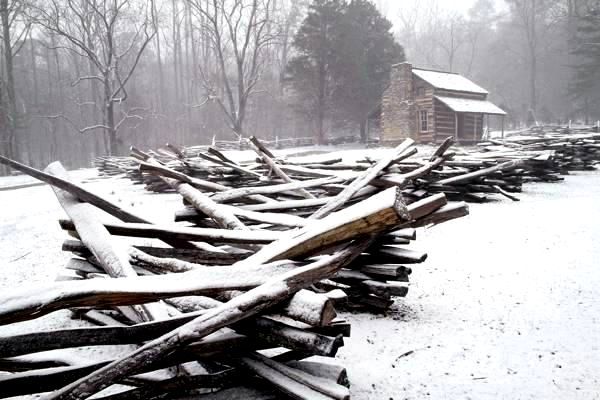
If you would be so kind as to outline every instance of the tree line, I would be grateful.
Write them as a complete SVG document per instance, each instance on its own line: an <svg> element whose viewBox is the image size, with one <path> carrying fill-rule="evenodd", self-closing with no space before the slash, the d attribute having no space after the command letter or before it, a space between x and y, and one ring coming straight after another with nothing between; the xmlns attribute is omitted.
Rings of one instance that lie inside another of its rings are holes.
<svg viewBox="0 0 600 400"><path fill-rule="evenodd" d="M368 116L376 110L388 80L391 65L407 59L417 66L462 72L491 91L492 99L508 111L515 126L525 120L528 109L540 120L550 122L599 119L600 23L598 0L506 0L507 6L500 10L494 0L478 0L466 15L444 11L439 0L406 0L392 12L384 0L73 0L0 0L0 153L40 167L57 158L72 167L88 165L94 156L126 153L129 144L151 149L167 142L186 145L209 143L213 140L234 140L254 134L265 139L312 136L320 143L333 134L353 134L365 141Z"/></svg>
<svg viewBox="0 0 600 400"><path fill-rule="evenodd" d="M395 42L391 32L392 24L367 0L338 1L242 0L0 0L0 15L2 27L2 53L0 99L0 152L38 166L58 157L72 166L84 165L97 155L126 153L129 143L146 148L170 142L181 144L210 143L213 138L235 140L253 134L265 138L314 136L321 143L335 120L342 121L342 113L355 119L358 129L364 125L363 108L370 107L381 91L391 63L402 59L402 48ZM323 111L310 106L319 94L312 79L328 82L320 100ZM319 59L334 68L320 75ZM335 54L320 54L323 45L334 50ZM353 99L353 104L346 105L333 97ZM327 9L335 9L335 14L327 15Z"/></svg>

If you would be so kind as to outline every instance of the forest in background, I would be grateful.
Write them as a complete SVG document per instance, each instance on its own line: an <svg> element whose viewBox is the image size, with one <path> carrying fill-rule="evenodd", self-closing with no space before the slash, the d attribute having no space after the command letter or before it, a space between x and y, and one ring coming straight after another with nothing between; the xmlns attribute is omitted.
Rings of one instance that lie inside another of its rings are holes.
<svg viewBox="0 0 600 400"><path fill-rule="evenodd" d="M530 108L539 122L566 123L570 120L593 123L600 117L600 4L599 0L506 0L506 8L491 0L478 0L466 14L443 10L440 0L405 0L395 13L386 12L386 1L345 0L0 0L1 49L0 77L0 153L39 167L59 158L71 167L87 166L96 155L125 154L130 144L150 149L168 142L184 145L207 144L214 138L227 141L252 134L265 139L312 136L318 139L349 134L364 139L364 122L370 111L376 108L392 63L406 59L416 66L462 73L490 91L490 99L509 112L509 127L524 126Z"/></svg>

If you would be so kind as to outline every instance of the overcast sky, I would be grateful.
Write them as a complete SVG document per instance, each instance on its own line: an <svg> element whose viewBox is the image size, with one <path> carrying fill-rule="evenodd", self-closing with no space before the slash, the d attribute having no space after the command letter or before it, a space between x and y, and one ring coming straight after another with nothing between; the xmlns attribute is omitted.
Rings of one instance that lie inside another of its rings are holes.
<svg viewBox="0 0 600 400"><path fill-rule="evenodd" d="M422 3L426 3L429 1L437 1L439 6L448 11L454 11L466 14L469 9L475 4L477 0L375 0L375 2L389 19L393 22L398 13L399 8L412 4L415 2ZM505 7L504 0L494 0L499 10Z"/></svg>

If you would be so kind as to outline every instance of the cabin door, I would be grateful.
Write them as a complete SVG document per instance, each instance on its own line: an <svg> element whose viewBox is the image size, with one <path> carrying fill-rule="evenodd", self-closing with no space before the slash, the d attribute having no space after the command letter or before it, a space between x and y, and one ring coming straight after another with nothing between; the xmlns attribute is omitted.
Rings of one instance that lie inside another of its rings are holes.
<svg viewBox="0 0 600 400"><path fill-rule="evenodd" d="M457 126L457 137L460 138L465 136L465 131L464 133L465 125L465 114L461 113L457 113L457 120L456 118Z"/></svg>

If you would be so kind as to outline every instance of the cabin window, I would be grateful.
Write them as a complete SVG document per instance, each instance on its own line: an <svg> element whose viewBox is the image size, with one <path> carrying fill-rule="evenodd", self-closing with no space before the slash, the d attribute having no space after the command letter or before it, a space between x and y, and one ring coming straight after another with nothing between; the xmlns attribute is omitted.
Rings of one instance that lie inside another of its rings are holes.
<svg viewBox="0 0 600 400"><path fill-rule="evenodd" d="M417 90L417 97L424 97L425 93L425 88L423 87L418 87Z"/></svg>
<svg viewBox="0 0 600 400"><path fill-rule="evenodd" d="M426 110L423 110L419 111L420 131L423 132L429 131L428 130L428 111Z"/></svg>

